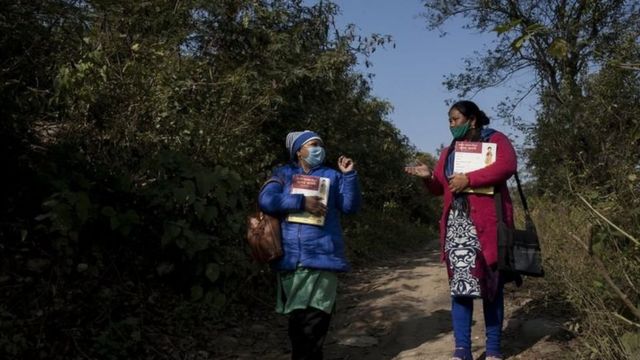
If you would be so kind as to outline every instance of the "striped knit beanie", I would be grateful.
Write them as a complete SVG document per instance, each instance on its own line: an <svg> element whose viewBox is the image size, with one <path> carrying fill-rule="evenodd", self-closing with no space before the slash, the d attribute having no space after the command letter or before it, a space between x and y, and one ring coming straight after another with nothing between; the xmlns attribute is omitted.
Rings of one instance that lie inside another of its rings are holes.
<svg viewBox="0 0 640 360"><path fill-rule="evenodd" d="M300 149L303 145L312 140L318 140L322 143L322 140L318 134L312 131L307 130L303 131L297 131L291 132L287 135L286 140L286 147L289 152L291 160L296 160L296 154Z"/></svg>

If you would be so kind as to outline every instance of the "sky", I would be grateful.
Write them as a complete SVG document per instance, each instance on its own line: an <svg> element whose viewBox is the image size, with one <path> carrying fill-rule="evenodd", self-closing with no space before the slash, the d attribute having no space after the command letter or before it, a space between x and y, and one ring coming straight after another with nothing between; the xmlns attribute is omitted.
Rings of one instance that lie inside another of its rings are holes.
<svg viewBox="0 0 640 360"><path fill-rule="evenodd" d="M427 31L426 20L418 15L424 11L420 0L334 0L341 9L341 13L336 19L337 26L342 30L350 23L355 24L359 34L366 36L372 33L392 35L395 47L379 48L369 59L374 66L367 68L361 63L357 69L362 72L374 74L372 85L374 96L389 101L394 109L388 118L421 151L433 153L443 144L448 144L451 139L448 123L446 99L459 100L454 92L448 92L442 83L446 75L464 70L464 59L473 55L474 51L480 51L497 38L496 33L482 34L461 28L466 21L462 18L446 23L443 29L448 34L442 38L438 31ZM471 98L491 119L491 127L508 134L517 145L521 145L524 137L495 116L494 108L520 84L530 82L531 74L523 74L510 85L484 91ZM531 95L514 112L525 120L533 121L535 98Z"/></svg>

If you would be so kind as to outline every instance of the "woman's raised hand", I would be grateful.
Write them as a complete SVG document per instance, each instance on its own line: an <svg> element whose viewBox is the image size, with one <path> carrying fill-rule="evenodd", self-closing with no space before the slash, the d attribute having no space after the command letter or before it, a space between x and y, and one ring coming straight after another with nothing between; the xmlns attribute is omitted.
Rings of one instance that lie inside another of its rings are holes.
<svg viewBox="0 0 640 360"><path fill-rule="evenodd" d="M428 178L432 177L432 171L427 165L417 161L417 165L413 166L409 166L405 167L405 172L411 175L418 176L422 178Z"/></svg>
<svg viewBox="0 0 640 360"><path fill-rule="evenodd" d="M340 156L338 160L338 166L341 172L345 173L354 170L355 164L352 159L344 156Z"/></svg>

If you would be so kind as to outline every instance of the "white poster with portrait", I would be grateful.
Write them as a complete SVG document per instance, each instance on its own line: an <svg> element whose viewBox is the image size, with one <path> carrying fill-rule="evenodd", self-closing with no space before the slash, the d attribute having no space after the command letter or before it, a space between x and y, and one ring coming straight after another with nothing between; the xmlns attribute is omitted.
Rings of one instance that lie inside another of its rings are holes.
<svg viewBox="0 0 640 360"><path fill-rule="evenodd" d="M453 172L456 173L467 173L481 169L492 164L496 161L497 147L497 143L481 142L458 141L455 145L455 152ZM489 194L493 194L494 190L493 187L485 187L481 188L467 188L463 192Z"/></svg>

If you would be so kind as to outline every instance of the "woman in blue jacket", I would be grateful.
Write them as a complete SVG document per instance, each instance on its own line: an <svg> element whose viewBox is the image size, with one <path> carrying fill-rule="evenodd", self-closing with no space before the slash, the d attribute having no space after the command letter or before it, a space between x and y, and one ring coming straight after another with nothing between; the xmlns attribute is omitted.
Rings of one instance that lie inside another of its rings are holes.
<svg viewBox="0 0 640 360"><path fill-rule="evenodd" d="M324 143L317 133L308 131L292 132L287 135L286 146L291 159L290 163L275 169L271 177L260 192L259 205L264 212L281 217L283 256L272 263L272 268L277 271L277 312L289 315L289 327L288 332L292 345L292 359L322 359L322 349L335 303L337 284L337 272L349 271L349 264L345 257L340 217L341 213L349 214L358 211L361 199L357 175L353 160L342 155L338 160L338 171L323 165L325 157ZM292 183L295 177L300 182L300 174L318 178L322 187L328 182L328 197L326 201L319 197L292 193ZM318 217L324 217L324 225L317 225L297 222L287 216L305 212Z"/></svg>

